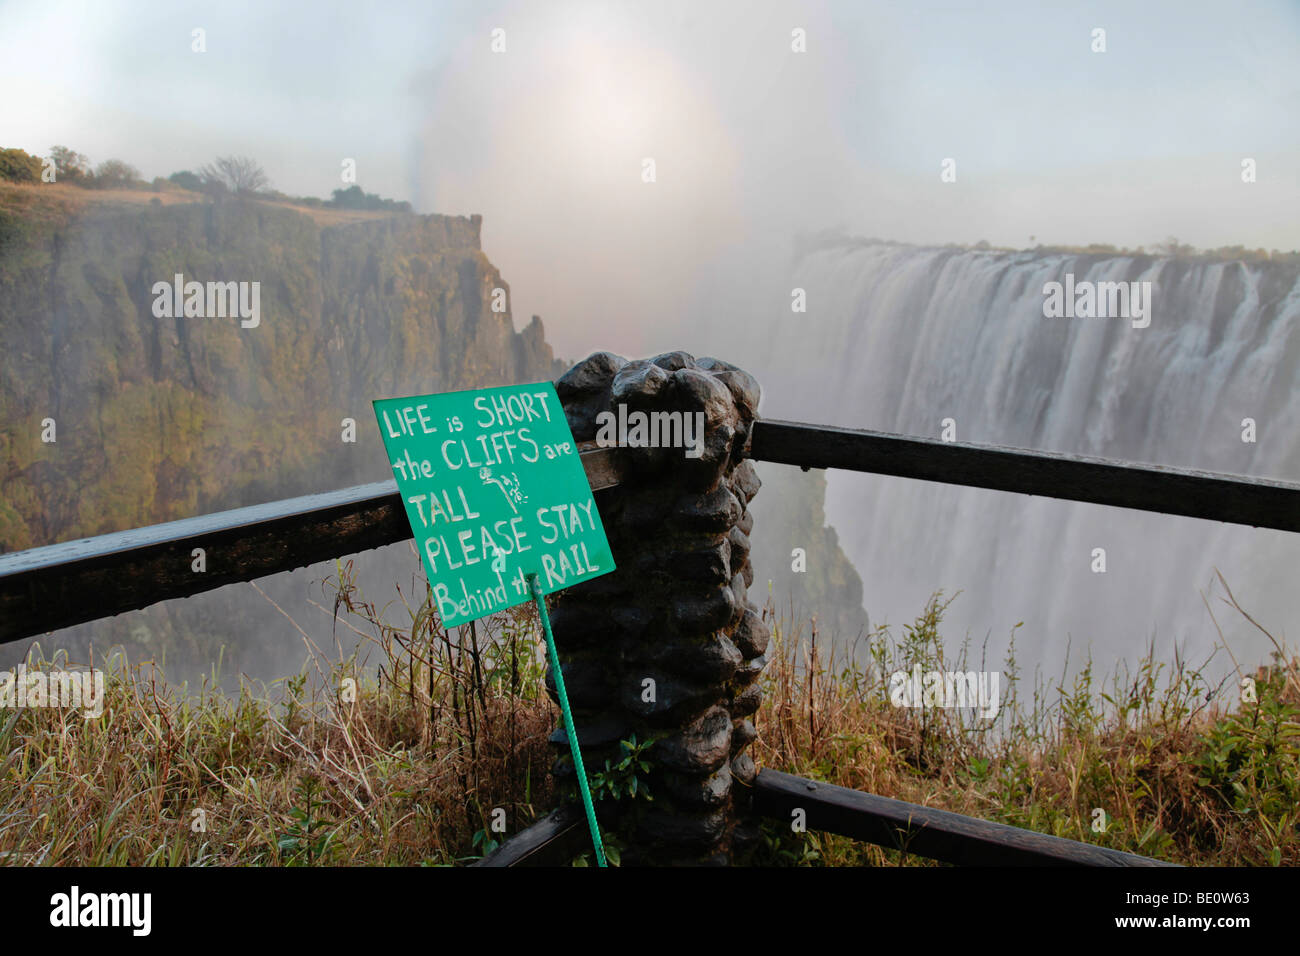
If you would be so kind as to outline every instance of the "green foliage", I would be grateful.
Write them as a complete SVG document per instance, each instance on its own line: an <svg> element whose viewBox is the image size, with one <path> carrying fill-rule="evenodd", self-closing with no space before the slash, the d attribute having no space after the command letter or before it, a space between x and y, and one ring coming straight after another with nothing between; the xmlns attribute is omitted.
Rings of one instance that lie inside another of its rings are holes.
<svg viewBox="0 0 1300 956"><path fill-rule="evenodd" d="M277 846L285 865L313 865L327 861L338 829L326 830L326 821L316 814L325 805L316 799L319 785L314 777L308 775L295 791L302 804L290 810L291 823L286 832L280 836Z"/></svg>
<svg viewBox="0 0 1300 956"><path fill-rule="evenodd" d="M625 796L632 801L640 799L647 801L653 800L644 777L651 771L651 765L644 754L654 746L655 740L638 742L635 733L628 739L619 742L620 760L612 765L610 760L605 760L603 769L590 776L590 788L594 801L619 800Z"/></svg>
<svg viewBox="0 0 1300 956"><path fill-rule="evenodd" d="M411 207L409 202L380 198L378 195L365 193L359 186L353 185L345 189L334 189L332 200L326 202L327 206L343 209L364 210L386 210L400 212L411 212Z"/></svg>
<svg viewBox="0 0 1300 956"><path fill-rule="evenodd" d="M1202 740L1202 746L1190 759L1198 774L1198 784L1213 791L1222 802L1244 820L1258 824L1268 858L1276 863L1280 858L1280 844L1285 833L1293 842L1300 817L1300 707L1286 699L1287 673L1283 665L1266 670L1264 679L1256 683L1257 699L1214 722Z"/></svg>
<svg viewBox="0 0 1300 956"><path fill-rule="evenodd" d="M602 848L608 867L621 867L622 851L626 848L617 832L612 830L608 830L598 822L598 827L601 837ZM594 847L590 847L571 861L571 867L593 867L597 866Z"/></svg>
<svg viewBox="0 0 1300 956"><path fill-rule="evenodd" d="M307 672L303 671L296 675L285 678L278 682L283 685L283 702L285 707L284 726L291 731L295 729L299 721L307 682Z"/></svg>
<svg viewBox="0 0 1300 956"><path fill-rule="evenodd" d="M634 825L639 807L654 800L645 778L653 767L647 756L659 738L640 741L633 735L619 742L619 758L616 762L606 758L602 769L589 776L589 786L593 802L607 805L616 802L623 804L617 812L622 825ZM626 848L617 829L606 830L598 812L597 823L602 835L602 843L607 862L611 866L621 866L622 850ZM571 861L573 866L596 866L593 846ZM572 766L571 761L566 758L562 762Z"/></svg>
<svg viewBox="0 0 1300 956"><path fill-rule="evenodd" d="M816 836L807 832L795 833L788 823L764 818L759 825L760 839L743 864L753 866L814 866L823 865L822 855L817 846Z"/></svg>
<svg viewBox="0 0 1300 956"><path fill-rule="evenodd" d="M31 183L40 182L43 165L40 158L29 154L18 148L0 149L0 179L13 182Z"/></svg>
<svg viewBox="0 0 1300 956"><path fill-rule="evenodd" d="M471 845L477 850L480 858L489 854L500 846L501 842L497 840L489 828L485 826L474 833L471 840Z"/></svg>

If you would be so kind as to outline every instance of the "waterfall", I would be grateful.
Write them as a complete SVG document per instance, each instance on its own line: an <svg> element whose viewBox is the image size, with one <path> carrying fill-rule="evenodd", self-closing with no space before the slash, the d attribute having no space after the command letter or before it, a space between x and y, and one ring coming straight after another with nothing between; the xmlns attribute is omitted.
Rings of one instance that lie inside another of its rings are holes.
<svg viewBox="0 0 1300 956"><path fill-rule="evenodd" d="M1300 481L1300 287L1296 264L1068 253L976 251L848 240L822 243L798 256L790 285L806 290L807 312L781 314L765 330L750 366L764 384L763 416L939 438L943 419L954 419L957 440ZM997 668L1014 627L1018 662L1051 678L1061 673L1069 642L1071 671L1090 653L1098 671L1109 673L1120 659L1135 661L1153 641L1158 660L1171 661L1177 648L1193 665L1202 662L1219 636L1201 598L1204 593L1245 673L1268 661L1269 641L1223 603L1213 569L1220 568L1242 605L1278 638L1294 637L1300 608L1300 535L1185 518L898 478L831 471L826 514L864 580L864 602L873 624L910 622L933 590L960 591L943 628L952 642L969 636L975 661L987 637L990 668ZM1138 329L1126 318L1045 318L1043 285L1069 275L1081 282L1152 282L1151 325ZM1221 676L1232 668L1222 651L1209 670ZM1243 441L1243 419L1255 421L1256 442ZM1093 571L1095 548L1104 548L1106 571Z"/></svg>

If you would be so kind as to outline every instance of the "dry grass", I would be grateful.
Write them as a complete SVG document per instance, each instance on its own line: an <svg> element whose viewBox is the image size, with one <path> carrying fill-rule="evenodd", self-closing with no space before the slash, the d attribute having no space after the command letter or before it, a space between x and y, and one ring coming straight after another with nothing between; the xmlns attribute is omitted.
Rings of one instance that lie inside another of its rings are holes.
<svg viewBox="0 0 1300 956"><path fill-rule="evenodd" d="M371 210L341 209L302 205L286 201L266 200L257 200L259 204L287 209L310 218L318 226L323 228L343 224L392 218L402 214L387 210Z"/></svg>
<svg viewBox="0 0 1300 956"><path fill-rule="evenodd" d="M107 673L107 703L101 719L56 709L17 709L0 724L0 853L11 863L99 865L445 864L481 851L493 807L504 808L509 833L524 827L549 806L549 752L544 739L553 727L555 710L544 693L535 619L524 609L454 636L439 628L425 606L412 613L413 626L403 632L378 624L365 634L382 659L376 677L364 678L358 656L262 688L245 684L236 700L211 691L215 676L196 692L168 688L149 664L131 667L117 655L95 663ZM338 608L377 621L378 611L354 591L348 566L340 566Z"/></svg>
<svg viewBox="0 0 1300 956"><path fill-rule="evenodd" d="M82 214L94 206L131 206L200 204L211 201L203 195L169 183L156 191L147 187L132 189L100 189L86 188L67 183L43 183L25 184L0 182L0 210L9 210L27 217L37 215L42 210L51 210L62 221ZM249 201L262 205L288 209L311 218L316 225L323 227L348 223L390 218L396 214L390 211L338 209L303 205L281 200L256 199Z"/></svg>
<svg viewBox="0 0 1300 956"><path fill-rule="evenodd" d="M1167 667L1147 656L1133 671L1119 671L1102 687L1086 665L1069 685L1037 683L1030 701L1022 700L1014 656L1004 664L1003 704L995 720L971 719L969 710L892 707L887 677L920 663L923 671L968 671L967 660L945 661L938 630L948 603L936 596L898 639L883 628L868 638L856 659L824 659L814 624L806 637L771 614L776 646L767 678L772 686L756 719L755 758L759 765L911 802L1180 863L1207 865L1296 865L1300 857L1300 668L1276 641L1275 664L1253 672L1257 700L1232 704L1182 659ZM781 860L841 865L903 863L900 854L821 833L797 838L769 827L771 856ZM1098 807L1105 813L1105 832L1093 829ZM1229 605L1250 619L1227 590Z"/></svg>
<svg viewBox="0 0 1300 956"><path fill-rule="evenodd" d="M50 708L0 712L0 857L11 864L150 865L450 864L478 857L500 837L488 826L494 808L502 808L511 834L551 807L549 734L559 715L544 693L542 643L529 605L454 634L444 631L422 601L402 628L390 626L352 584L350 565L341 564L326 590L335 606L321 608L338 634L364 637L360 652L328 664L303 628L315 662L302 674L267 687L246 684L233 699L214 692L216 674L199 688L169 688L149 663L132 667L117 654L94 662L107 673L107 707L99 719ZM973 720L960 710L896 708L889 702L888 675L920 662L925 670L966 670L964 658L946 663L938 633L947 603L936 597L900 636L879 629L843 659L827 658L814 625L805 634L767 608L775 634L753 754L760 765L918 803L1175 861L1196 864L1298 864L1300 677L1294 661L1257 671L1258 701L1223 707L1195 670L1176 660L1168 669L1149 659L1101 688L1086 668L1070 686L1036 685L1029 700L1021 701L1014 659L1006 661L1003 705L995 720ZM794 835L769 825L768 862L844 865L910 863L898 854L826 834ZM1093 832L1093 809L1101 807L1109 819L1105 833Z"/></svg>

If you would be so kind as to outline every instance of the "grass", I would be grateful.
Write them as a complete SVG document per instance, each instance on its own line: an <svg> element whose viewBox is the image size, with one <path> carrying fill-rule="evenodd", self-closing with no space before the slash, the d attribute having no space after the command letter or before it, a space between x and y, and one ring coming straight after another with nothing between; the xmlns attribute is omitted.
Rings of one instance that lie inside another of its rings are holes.
<svg viewBox="0 0 1300 956"><path fill-rule="evenodd" d="M11 215L25 222L50 220L56 225L64 225L70 218L83 213L92 207L111 206L127 207L184 205L211 202L209 197L169 183L156 191L145 184L132 188L106 189L90 189L69 183L16 183L0 181L0 217ZM396 213L386 210L360 210L310 206L280 198L254 198L243 201L288 208L311 219L321 227L346 223L391 218Z"/></svg>
<svg viewBox="0 0 1300 956"><path fill-rule="evenodd" d="M823 659L814 622L807 638L774 619L774 661L768 671L769 690L755 724L761 733L753 746L756 763L802 776L1054 835L1189 865L1297 865L1300 854L1300 669L1275 640L1274 663L1249 674L1255 700L1244 702L1231 686L1232 705L1194 668L1181 659L1165 665L1148 654L1134 669L1121 668L1105 682L1096 681L1090 662L1071 681L1037 682L1028 701L1022 694L1013 650L1002 668L1004 697L996 719L982 720L961 709L899 708L890 704L888 676L919 663L924 671L969 671L965 646L956 661L945 661L939 628L948 602L937 594L901 636L882 628L865 640L865 654ZM767 825L767 861L849 866L929 862L829 834L791 834L787 825ZM1229 605L1258 627L1227 590Z"/></svg>
<svg viewBox="0 0 1300 956"><path fill-rule="evenodd" d="M43 708L5 712L0 729L0 856L10 863L108 865L297 865L301 864L442 865L477 856L475 832L489 831L493 809L500 807L511 833L550 808L548 734L554 726L533 620L523 610L465 630L461 640L438 627L426 604L413 612L409 629L375 628L362 650L378 651L382 662L365 678L361 653L264 688L244 681L237 697L215 693L216 672L198 688L168 688L151 665L130 666L119 654L94 662L106 672L106 704L102 718L86 720L80 713ZM339 566L339 609L377 621L377 610L357 595L347 566Z"/></svg>
<svg viewBox="0 0 1300 956"><path fill-rule="evenodd" d="M302 673L268 687L243 682L236 697L216 693L217 672L198 687L169 687L151 663L129 664L119 652L93 662L106 673L106 707L99 719L57 709L0 710L0 859L7 863L61 865L453 865L477 858L552 806L548 735L559 716L544 691L544 654L535 614L527 605L454 634L441 629L426 600L413 607L399 591L408 622L398 629L355 589L349 564L340 564L331 585L333 628L362 639L357 652L329 663L303 629L313 661ZM895 670L966 670L966 646L955 661L945 661L939 629L949 601L937 594L901 635L881 627L841 655L828 654L813 620L807 630L766 608L775 636L753 753L758 765L1039 831L1189 864L1294 865L1300 862L1300 673L1279 645L1272 665L1254 672L1255 700L1224 705L1196 668L1146 659L1100 683L1086 666L1070 682L1037 682L1022 696L1013 654L1004 664L1003 703L995 720L971 717L967 711L892 707L887 682ZM926 864L923 860L827 834L792 834L786 824L771 823L758 862L812 865ZM629 769L614 767L597 782L616 797ZM28 668L61 665L34 650ZM1098 807L1105 812L1105 832L1093 829Z"/></svg>

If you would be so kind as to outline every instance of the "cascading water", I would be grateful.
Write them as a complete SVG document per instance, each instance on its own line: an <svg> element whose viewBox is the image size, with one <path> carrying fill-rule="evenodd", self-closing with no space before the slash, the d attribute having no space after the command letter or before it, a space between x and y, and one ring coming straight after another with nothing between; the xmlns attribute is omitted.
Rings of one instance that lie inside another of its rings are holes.
<svg viewBox="0 0 1300 956"><path fill-rule="evenodd" d="M1190 260L1142 256L970 251L842 241L822 244L797 259L791 284L807 293L807 314L785 315L767 333L768 356L750 362L764 386L763 415L939 438L944 418L954 419L958 440L1300 481L1300 285L1294 263ZM1120 658L1135 661L1153 640L1158 660L1170 661L1177 646L1194 665L1203 661L1218 638L1201 596L1206 594L1244 672L1268 661L1270 642L1219 601L1213 568L1220 569L1244 607L1279 638L1292 636L1300 616L1300 535L898 478L830 472L827 515L864 580L864 601L874 624L910 622L934 589L963 592L949 609L944 629L950 640L969 634L975 660L987 634L990 667L997 667L1016 622L1019 663L1059 675L1069 642L1071 671L1090 653L1099 672L1109 672ZM1136 329L1128 318L1046 318L1044 286L1069 274L1080 282L1150 281L1153 298L1150 326ZM1232 663L1221 652L1210 671L1225 675ZM1242 441L1246 418L1256 422L1256 442ZM1096 548L1105 549L1105 573L1093 571Z"/></svg>

